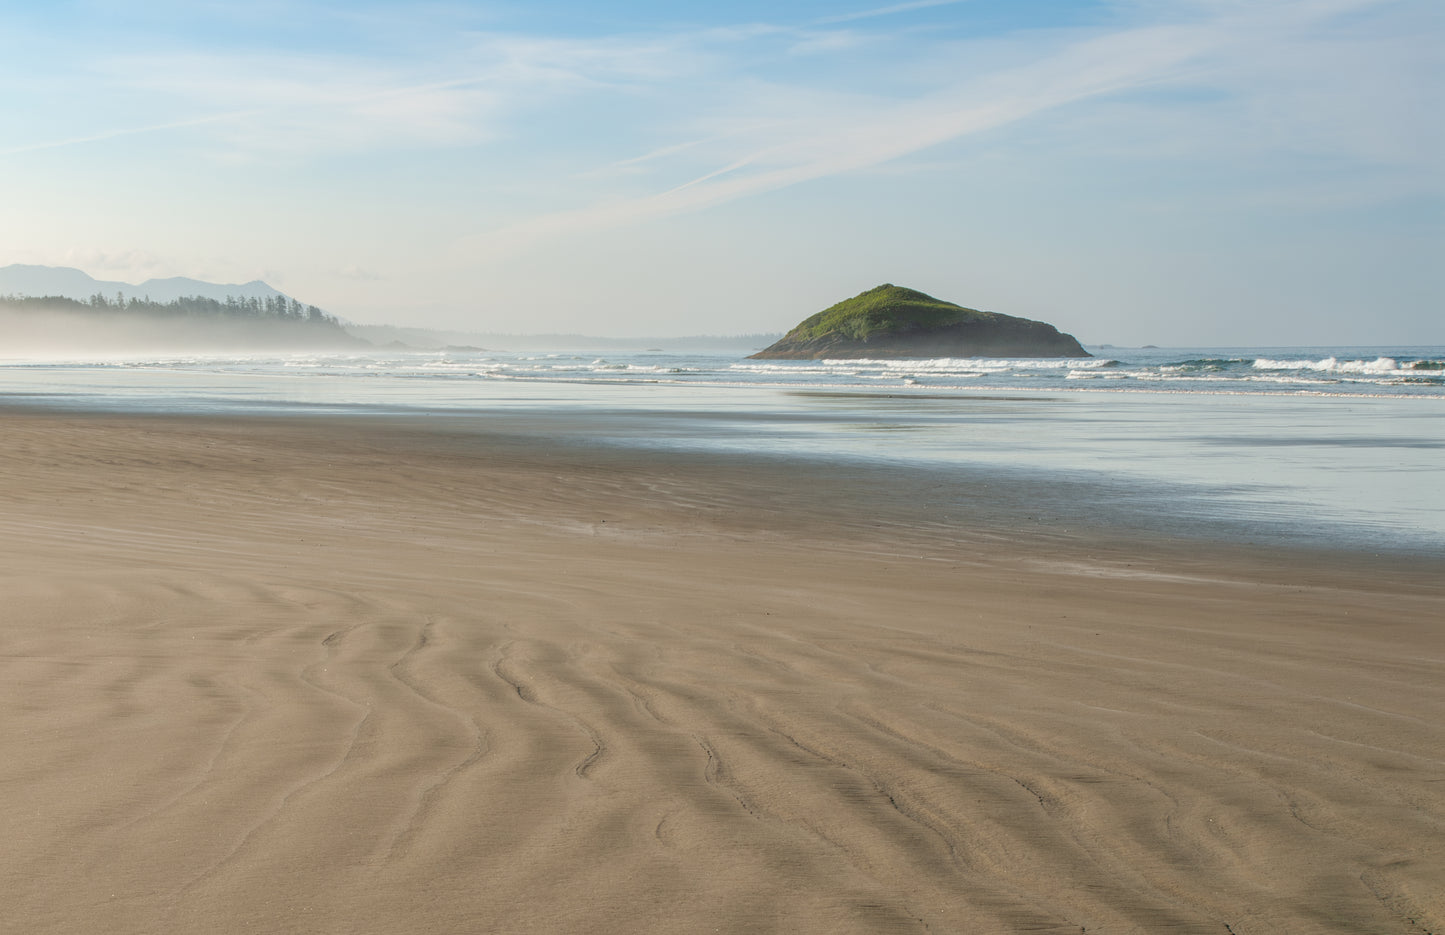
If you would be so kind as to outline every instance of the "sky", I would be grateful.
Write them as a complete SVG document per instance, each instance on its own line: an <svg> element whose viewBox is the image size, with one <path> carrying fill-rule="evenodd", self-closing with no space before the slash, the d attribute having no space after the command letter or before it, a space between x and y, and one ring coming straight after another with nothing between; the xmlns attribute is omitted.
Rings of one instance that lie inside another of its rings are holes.
<svg viewBox="0 0 1445 935"><path fill-rule="evenodd" d="M887 281L965 305L1048 321L1090 343L1185 345L1445 344L1445 4L1432 0L802 0L798 2L379 2L375 0L160 0L145 2L0 2L0 262L78 267L102 280L184 276L224 283L257 279L351 321L489 332L653 336L782 332L818 309Z"/></svg>

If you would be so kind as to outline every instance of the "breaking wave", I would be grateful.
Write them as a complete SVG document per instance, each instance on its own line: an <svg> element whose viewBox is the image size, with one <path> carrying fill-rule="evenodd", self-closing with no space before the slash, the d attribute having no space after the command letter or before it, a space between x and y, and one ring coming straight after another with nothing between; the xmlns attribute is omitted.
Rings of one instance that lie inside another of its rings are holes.
<svg viewBox="0 0 1445 935"><path fill-rule="evenodd" d="M1353 349L1231 349L1225 352L1109 349L1109 356L1086 358L987 358L751 360L732 353L603 352L552 352L463 349L407 351L378 348L364 352L242 356L163 355L46 362L0 360L0 369L12 372L58 367L177 371L200 376L241 375L304 378L362 378L408 384L456 385L479 381L542 384L646 384L876 390L897 389L907 392L1045 390L1062 392L1123 391L1209 393L1445 396L1445 348Z"/></svg>

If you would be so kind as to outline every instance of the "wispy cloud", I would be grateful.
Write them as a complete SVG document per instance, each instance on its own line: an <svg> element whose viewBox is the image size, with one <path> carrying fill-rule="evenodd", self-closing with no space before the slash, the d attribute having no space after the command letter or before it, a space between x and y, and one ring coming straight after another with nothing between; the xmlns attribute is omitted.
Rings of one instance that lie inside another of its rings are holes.
<svg viewBox="0 0 1445 935"><path fill-rule="evenodd" d="M101 279L111 278L137 283L154 276L157 270L163 270L167 267L163 258L149 251L133 249L110 250L98 249L72 249L64 252L58 261L63 265L79 268Z"/></svg>
<svg viewBox="0 0 1445 935"><path fill-rule="evenodd" d="M104 142L109 140L125 137L198 127L242 120L253 115L253 111L233 111L189 119L172 121L135 127L119 128L82 136L33 142L0 150L0 157L8 156L37 151Z"/></svg>
<svg viewBox="0 0 1445 935"><path fill-rule="evenodd" d="M445 153L417 171L435 173L436 202L418 206L414 189L385 207L448 219L392 249L437 255L452 237L458 267L481 255L693 212L811 182L883 170L898 173L959 152L943 144L1030 121L1031 133L1055 133L1069 153L1024 153L1062 167L1078 152L1136 164L1147 153L1204 164L1220 153L1244 165L1251 152L1325 154L1329 159L1407 163L1419 177L1440 150L1438 122L1422 118L1442 84L1430 27L1403 36L1401 24L1431 16L1426 0L1283 0L1261 5L1229 0L1169 0L1115 5L1117 28L1066 26L982 37L912 30L916 12L939 22L958 21L962 0L883 4L806 23L759 23L664 30L644 23L619 35L546 35L431 23L400 3L366 8L367 41L337 44L322 38L329 7L309 6L318 28L286 34L289 44L248 44L219 31L194 44L162 37L140 44L99 42L49 74L37 56L34 82L4 102L7 115L45 99L59 118L8 120L0 157L74 146L106 157L105 142L155 137L157 160L203 155L239 164L282 163L294 174L268 177L279 199L326 204L367 196L327 177L336 155L364 174L368 158L427 150ZM1359 24L1381 9L1396 32L1366 33ZM0 62L0 80L22 78L16 65ZM1009 146L1007 134L993 134L990 145ZM381 42L391 26L405 41Z"/></svg>
<svg viewBox="0 0 1445 935"><path fill-rule="evenodd" d="M813 21L819 24L832 24L862 20L916 11L930 8L956 5L970 0L913 0L913 1L877 8L823 18Z"/></svg>
<svg viewBox="0 0 1445 935"><path fill-rule="evenodd" d="M342 279L363 282L374 282L383 279L381 275L367 268L354 263L345 265L334 271L334 275Z"/></svg>
<svg viewBox="0 0 1445 935"><path fill-rule="evenodd" d="M741 198L882 165L961 137L1009 124L1068 103L1154 82L1219 40L1212 29L1161 27L1134 30L1081 41L1042 61L975 80L955 88L906 102L870 99L815 115L799 114L794 122L771 122L772 138L718 167L659 192L536 217L469 242L468 249L518 248L538 239L600 229L704 209Z"/></svg>
<svg viewBox="0 0 1445 935"><path fill-rule="evenodd" d="M532 217L466 241L463 251L520 249L539 240L599 230L706 209L729 201L890 164L950 141L1024 121L1070 105L1158 90L1154 110L1135 102L1130 131L1147 137L1151 118L1165 126L1186 103L1170 104L1170 88L1219 88L1228 104L1201 111L1222 116L1201 121L1190 143L1201 147L1195 158L1213 148L1250 146L1225 121L1246 117L1262 121L1259 131L1338 151L1361 150L1375 143L1308 139L1371 118L1348 107L1334 116L1311 114L1311 108L1336 107L1336 99L1308 101L1288 89L1327 67L1322 57L1349 60L1332 22L1378 5L1379 0L1302 0L1260 7L1230 3L1195 5L1183 22L1081 34L1022 64L965 77L917 96L871 96L813 93L797 86L739 85L754 96L753 102L731 101L731 110L755 118L749 131L655 149L636 161L655 163L659 176L686 163L701 170L652 192L602 196L591 204ZM1374 92L1348 91L1350 82L1364 88L1374 83L1362 59L1354 75L1335 75L1341 98L1363 100ZM902 4L865 12L872 16L930 4ZM1411 124L1395 115L1380 122L1399 128ZM1382 146L1393 152L1409 149L1391 140ZM1389 94L1375 108L1392 106ZM1269 76L1251 86L1252 76Z"/></svg>
<svg viewBox="0 0 1445 935"><path fill-rule="evenodd" d="M477 33L450 39L444 55L422 47L382 57L330 50L257 51L253 49L155 50L139 53L99 51L81 69L46 77L41 85L59 104L63 87L77 87L68 118L71 123L126 112L147 115L198 111L207 115L169 120L139 119L133 125L14 143L0 150L0 156L61 147L102 143L122 137L189 129L207 130L215 151L263 157L283 153L293 160L343 152L478 144L496 135L510 116L534 112L552 100L628 86L662 85L680 75L698 70L709 54L699 36L602 37L584 40L496 33ZM91 103L93 85L102 85L111 105L105 113Z"/></svg>
<svg viewBox="0 0 1445 935"><path fill-rule="evenodd" d="M300 156L351 149L472 142L485 136L488 114L496 102L484 76L462 75L431 79L390 66L303 57L270 56L221 58L188 54L109 62L106 69L123 83L146 94L150 100L175 102L174 106L227 108L228 120L215 122L216 137L230 148L256 152L286 151Z"/></svg>

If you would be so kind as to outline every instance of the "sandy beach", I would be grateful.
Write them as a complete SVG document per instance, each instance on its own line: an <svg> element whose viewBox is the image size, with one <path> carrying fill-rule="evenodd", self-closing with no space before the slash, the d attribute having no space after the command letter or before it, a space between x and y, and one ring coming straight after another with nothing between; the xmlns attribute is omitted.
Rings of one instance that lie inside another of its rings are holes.
<svg viewBox="0 0 1445 935"><path fill-rule="evenodd" d="M919 932L1442 933L1445 924L1445 561L1170 541L958 511L967 500L873 471L559 444L480 431L463 420L142 416L0 411L0 701L1 931L22 933Z"/></svg>

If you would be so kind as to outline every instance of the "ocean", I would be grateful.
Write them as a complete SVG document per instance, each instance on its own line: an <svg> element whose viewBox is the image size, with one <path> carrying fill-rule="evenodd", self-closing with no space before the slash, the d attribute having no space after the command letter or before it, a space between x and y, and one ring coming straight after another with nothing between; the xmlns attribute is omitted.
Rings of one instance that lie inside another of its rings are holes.
<svg viewBox="0 0 1445 935"><path fill-rule="evenodd" d="M1445 554L1445 347L1143 348L1090 347L1094 358L1073 360L751 361L734 351L697 342L675 348L558 347L552 350L399 350L247 356L155 354L101 359L0 360L0 403L142 412L317 414L473 419L487 431L553 437L576 444L713 451L758 457L839 462L927 473L942 485L989 484L1054 493L1016 509L1063 524L1119 523L1162 531L1383 553Z"/></svg>

